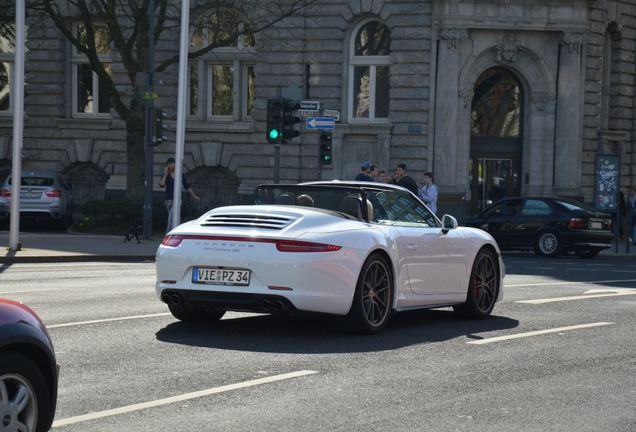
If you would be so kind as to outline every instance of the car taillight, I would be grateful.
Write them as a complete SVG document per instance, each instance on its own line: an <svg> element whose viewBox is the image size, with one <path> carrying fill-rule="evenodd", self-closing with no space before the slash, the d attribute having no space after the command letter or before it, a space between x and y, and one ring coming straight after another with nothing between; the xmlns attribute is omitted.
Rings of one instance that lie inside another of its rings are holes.
<svg viewBox="0 0 636 432"><path fill-rule="evenodd" d="M164 246L175 247L179 246L182 241L184 240L185 236L173 235L167 235L162 242L163 247Z"/></svg>
<svg viewBox="0 0 636 432"><path fill-rule="evenodd" d="M58 198L62 197L62 195L61 191L57 190L51 190L53 191L48 191L45 193L47 197L54 198Z"/></svg>
<svg viewBox="0 0 636 432"><path fill-rule="evenodd" d="M569 220L568 227L571 229L583 229L585 228L585 224L583 220L579 218L573 218Z"/></svg>
<svg viewBox="0 0 636 432"><path fill-rule="evenodd" d="M276 242L276 246L279 251L284 252L331 252L340 250L341 246L326 244L305 242L297 241L285 240L281 240Z"/></svg>
<svg viewBox="0 0 636 432"><path fill-rule="evenodd" d="M11 191L8 189L0 189L0 197L9 198L12 196Z"/></svg>

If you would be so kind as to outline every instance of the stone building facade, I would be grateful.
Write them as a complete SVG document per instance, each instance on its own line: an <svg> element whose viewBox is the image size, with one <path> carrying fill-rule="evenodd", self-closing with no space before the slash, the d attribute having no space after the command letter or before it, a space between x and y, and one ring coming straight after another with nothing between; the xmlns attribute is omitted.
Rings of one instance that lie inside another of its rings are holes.
<svg viewBox="0 0 636 432"><path fill-rule="evenodd" d="M442 0L420 1L374 0L335 0L314 3L305 15L287 19L266 34L256 35L257 44L241 41L190 63L184 163L184 171L211 206L248 201L255 185L273 180L278 173L282 183L319 179L353 179L362 161L368 160L392 173L397 163L406 163L410 175L419 181L424 171L433 171L440 190L439 213L468 214L503 195L531 194L569 196L594 203L596 155L609 154L620 156L620 184L623 189L636 184L636 5L633 1L587 0L535 1L507 0ZM85 199L125 191L126 156L124 123L111 112L77 110L76 71L81 61L54 26L31 24L28 36L23 167L61 170L71 182L96 183L81 189ZM275 148L266 142L264 135L267 98L290 94L340 113L333 132L333 164L319 164L319 131L307 129L303 121L300 137L280 146L280 172L275 174ZM161 73L157 104L168 113L168 139L154 150L154 174L159 178L166 158L174 154L174 128L177 109L177 67ZM0 172L11 167L11 110L0 107ZM178 34L159 40L157 59L178 53ZM191 1L193 18L205 16L206 0ZM110 52L113 76L124 75L115 52ZM217 91L231 96L228 101L216 96ZM6 51L0 62L11 63Z"/></svg>

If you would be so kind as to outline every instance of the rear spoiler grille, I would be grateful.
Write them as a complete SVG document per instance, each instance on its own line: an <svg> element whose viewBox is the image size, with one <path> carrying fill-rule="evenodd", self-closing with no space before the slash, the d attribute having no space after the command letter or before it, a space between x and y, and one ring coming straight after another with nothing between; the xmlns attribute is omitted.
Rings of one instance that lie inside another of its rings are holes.
<svg viewBox="0 0 636 432"><path fill-rule="evenodd" d="M244 214L217 214L208 216L205 220L201 222L201 226L208 227L234 227L257 228L280 230L288 226L296 220L296 218L281 216L264 215Z"/></svg>

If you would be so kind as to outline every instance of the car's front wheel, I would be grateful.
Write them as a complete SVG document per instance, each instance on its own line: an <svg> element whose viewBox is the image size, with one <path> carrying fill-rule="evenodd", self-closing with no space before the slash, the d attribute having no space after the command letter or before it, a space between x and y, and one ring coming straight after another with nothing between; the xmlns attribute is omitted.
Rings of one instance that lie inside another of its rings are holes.
<svg viewBox="0 0 636 432"><path fill-rule="evenodd" d="M483 248L477 255L473 264L470 277L467 296L465 303L453 307L454 311L467 318L483 318L489 316L493 309L499 293L499 271L496 263L496 259L493 252Z"/></svg>
<svg viewBox="0 0 636 432"><path fill-rule="evenodd" d="M390 317L392 309L393 287L393 278L387 261L381 254L373 254L367 260L363 266L357 283L352 305L346 320L349 328L353 331L366 334L373 334L382 330L386 325Z"/></svg>
<svg viewBox="0 0 636 432"><path fill-rule="evenodd" d="M48 387L43 375L34 362L25 356L17 353L5 353L0 358L0 430L15 431L32 431L39 432L47 430L52 408L48 396Z"/></svg>
<svg viewBox="0 0 636 432"><path fill-rule="evenodd" d="M539 255L547 257L556 257L560 255L562 251L562 243L560 237L558 233L553 231L544 231L539 234L536 239L535 246L535 252Z"/></svg>

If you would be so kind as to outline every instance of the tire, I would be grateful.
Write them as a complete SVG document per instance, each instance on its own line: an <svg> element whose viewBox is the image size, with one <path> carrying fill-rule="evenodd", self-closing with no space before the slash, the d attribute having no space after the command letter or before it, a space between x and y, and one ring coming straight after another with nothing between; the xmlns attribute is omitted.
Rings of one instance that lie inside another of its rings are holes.
<svg viewBox="0 0 636 432"><path fill-rule="evenodd" d="M577 256L583 259L588 259L596 257L600 252L600 249L596 248L590 248L592 249L584 250L576 250L575 253Z"/></svg>
<svg viewBox="0 0 636 432"><path fill-rule="evenodd" d="M378 254L373 254L367 260L363 266L358 279L351 308L345 319L346 325L353 332L365 334L374 334L380 332L388 323L392 310L392 302L394 289L391 271L386 259Z"/></svg>
<svg viewBox="0 0 636 432"><path fill-rule="evenodd" d="M177 305L171 304L168 305L170 311L175 318L181 321L191 323L202 323L209 324L218 322L224 315L226 311L197 306L193 306L181 303Z"/></svg>
<svg viewBox="0 0 636 432"><path fill-rule="evenodd" d="M48 430L52 414L49 397L50 391L43 374L32 360L21 354L8 352L0 357L0 418L2 422L0 426L3 430L26 430L40 432ZM18 428L19 424L23 424L22 428Z"/></svg>
<svg viewBox="0 0 636 432"><path fill-rule="evenodd" d="M535 252L539 255L547 257L556 257L561 255L562 249L562 243L560 237L558 233L553 231L545 231L540 233L537 237L535 244Z"/></svg>
<svg viewBox="0 0 636 432"><path fill-rule="evenodd" d="M466 301L465 303L453 307L454 311L466 318L480 319L489 316L493 309L499 293L499 272L494 254L490 250L482 249L477 255L473 264L470 277Z"/></svg>

